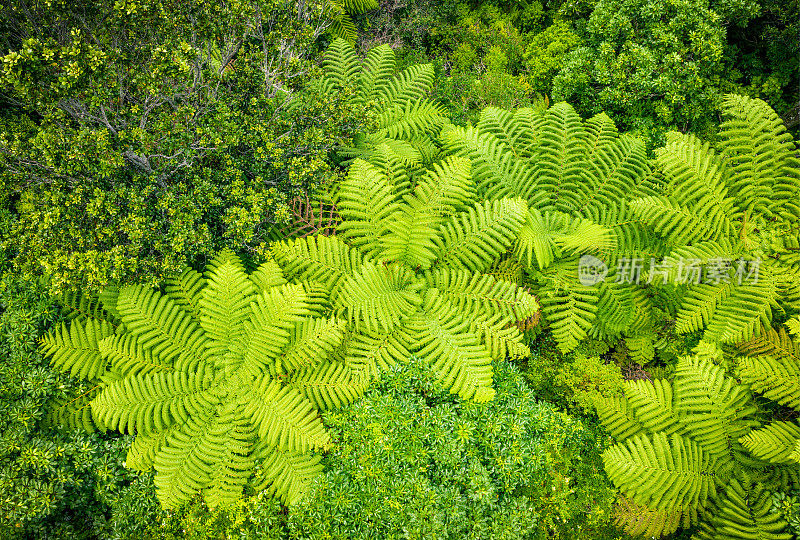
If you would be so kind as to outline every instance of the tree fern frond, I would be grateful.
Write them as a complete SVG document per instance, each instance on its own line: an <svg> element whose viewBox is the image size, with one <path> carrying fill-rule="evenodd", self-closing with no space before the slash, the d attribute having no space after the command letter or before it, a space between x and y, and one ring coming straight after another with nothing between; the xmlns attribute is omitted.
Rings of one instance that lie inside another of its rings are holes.
<svg viewBox="0 0 800 540"><path fill-rule="evenodd" d="M431 168L418 182L414 194L421 201L437 215L447 217L466 210L473 204L477 197L476 187L471 177L471 164L469 160L455 156L451 156L438 163L434 163Z"/></svg>
<svg viewBox="0 0 800 540"><path fill-rule="evenodd" d="M364 256L357 250L350 247L337 237L316 236L302 238L278 243L271 245L271 252L274 258L283 269L287 277L295 280L319 283L325 286L334 295L347 277L360 269Z"/></svg>
<svg viewBox="0 0 800 540"><path fill-rule="evenodd" d="M360 66L358 57L353 47L343 37L338 37L331 44L326 51L323 59L323 67L325 71L322 81L323 88L328 88L331 92L335 89L341 89L353 83Z"/></svg>
<svg viewBox="0 0 800 540"><path fill-rule="evenodd" d="M578 282L577 271L577 265L568 265L567 273L574 276L574 281L570 280L573 285L567 285L557 288L549 288L545 291L541 291L539 296L542 307L542 311L558 344L559 349L564 353L574 350L578 343L586 337L595 320L597 311L599 294L597 288L584 286Z"/></svg>
<svg viewBox="0 0 800 540"><path fill-rule="evenodd" d="M778 296L777 286L774 279L765 271L759 278L757 282L745 283L734 288L731 294L721 302L705 332L706 339L714 340L725 343L737 343L751 338L762 325L768 326L772 317L772 308Z"/></svg>
<svg viewBox="0 0 800 540"><path fill-rule="evenodd" d="M720 127L721 152L732 173L730 182L732 194L738 207L744 210L764 213L768 216L777 215L789 221L797 221L800 217L800 162L796 155L796 147L779 116L763 100L735 95L726 95L721 106L725 120Z"/></svg>
<svg viewBox="0 0 800 540"><path fill-rule="evenodd" d="M428 290L422 309L407 322L405 326L409 334L409 342L414 344L413 352L430 362L439 379L445 387L464 398L480 402L491 400L495 390L491 387L492 375L492 358L477 336L466 331L469 327L469 319L463 316L458 308L450 304L433 290Z"/></svg>
<svg viewBox="0 0 800 540"><path fill-rule="evenodd" d="M238 258L233 253L224 251L211 262L206 273L207 282L200 300L200 324L207 338L206 346L210 354L214 355L220 361L227 354L241 356L244 349L245 328L243 323L250 317L250 304L255 298L256 288L246 273Z"/></svg>
<svg viewBox="0 0 800 540"><path fill-rule="evenodd" d="M516 324L512 323L511 317L496 313L490 316L473 316L470 321L471 331L479 336L481 342L486 348L492 358L499 359L504 359L508 356L515 358L521 358L530 355L530 350L523 342L523 336Z"/></svg>
<svg viewBox="0 0 800 540"><path fill-rule="evenodd" d="M772 491L759 483L754 483L742 475L742 479L732 478L721 497L717 500L709 514L709 521L702 525L700 539L731 540L751 539L756 540L789 540L795 537L786 530L786 523L780 513L772 511Z"/></svg>
<svg viewBox="0 0 800 540"><path fill-rule="evenodd" d="M494 107L486 107L481 112L479 121L476 127L479 131L493 134L499 140L506 144L515 155L521 158L531 158L537 143L537 133L532 127L533 118L537 114L531 109L519 109L515 112L507 111Z"/></svg>
<svg viewBox="0 0 800 540"><path fill-rule="evenodd" d="M370 49L363 60L358 87L358 101L362 103L367 103L372 100L377 100L383 95L382 91L393 74L396 62L395 54L389 45L385 44Z"/></svg>
<svg viewBox="0 0 800 540"><path fill-rule="evenodd" d="M172 364L164 362L153 354L152 350L143 348L136 338L130 334L121 334L107 337L98 343L99 352L113 370L119 373L121 377L161 371L172 371Z"/></svg>
<svg viewBox="0 0 800 540"><path fill-rule="evenodd" d="M595 406L598 416L602 424L619 443L638 434L645 432L645 429L637 417L634 409L630 404L627 398L622 396L615 396L611 397L600 397L596 399Z"/></svg>
<svg viewBox="0 0 800 540"><path fill-rule="evenodd" d="M719 367L706 358L692 356L680 358L675 371L674 391L677 403L676 410L681 415L688 434L714 456L728 455L731 447L751 424L742 419L756 411L749 392L744 386L738 384Z"/></svg>
<svg viewBox="0 0 800 540"><path fill-rule="evenodd" d="M344 335L345 326L342 321L335 319L324 319L308 318L295 325L289 344L279 361L280 365L285 367L288 371L292 371L321 363L341 345Z"/></svg>
<svg viewBox="0 0 800 540"><path fill-rule="evenodd" d="M668 511L691 506L701 506L711 497L716 496L715 473L716 461L702 446L690 439L675 433L668 437L664 432L650 435L639 434L609 448L603 454L604 464L610 479L621 491L635 503L655 509Z"/></svg>
<svg viewBox="0 0 800 540"><path fill-rule="evenodd" d="M346 338L346 347L344 353L344 363L349 367L369 380L373 380L382 372L387 370L393 366L407 361L411 354L399 332L377 332L361 331L352 334Z"/></svg>
<svg viewBox="0 0 800 540"><path fill-rule="evenodd" d="M754 457L777 464L798 463L795 455L800 439L800 427L795 422L775 421L760 429L754 430L739 439L742 444Z"/></svg>
<svg viewBox="0 0 800 540"><path fill-rule="evenodd" d="M344 364L328 363L315 368L309 367L297 372L289 378L289 384L315 405L320 410L337 408L351 403L365 391L370 379L365 374Z"/></svg>
<svg viewBox="0 0 800 540"><path fill-rule="evenodd" d="M404 101L388 108L378 115L378 129L374 135L397 139L408 139L438 131L444 122L444 112L441 106L426 99L418 99L413 101Z"/></svg>
<svg viewBox="0 0 800 540"><path fill-rule="evenodd" d="M360 271L347 279L335 301L335 307L341 315L359 328L363 327L370 332L391 332L400 321L412 315L423 301L419 293L423 283L404 266L396 265L380 266L365 261Z"/></svg>
<svg viewBox="0 0 800 540"><path fill-rule="evenodd" d="M189 419L214 406L219 400L210 389L211 381L203 374L188 374L184 372L159 372L135 377L129 377L112 383L105 387L92 404L93 413L105 425L120 432L148 434L166 429L177 422L185 423Z"/></svg>
<svg viewBox="0 0 800 540"><path fill-rule="evenodd" d="M665 536L676 532L678 528L691 526L692 522L696 520L696 513L688 509L663 510L653 509L643 505L638 505L626 497L620 497L614 509L614 519L617 526L621 528L627 533L634 536L659 537ZM690 518L694 513L695 519Z"/></svg>
<svg viewBox="0 0 800 540"><path fill-rule="evenodd" d="M496 258L505 253L512 244L524 221L527 211L527 206L521 199L500 199L475 205L466 211L456 215L440 228L441 237L436 239L439 252L438 256L439 264L479 271L487 270Z"/></svg>
<svg viewBox="0 0 800 540"><path fill-rule="evenodd" d="M180 307L189 313L200 324L200 309L201 291L207 280L199 273L187 267L182 273L166 277L164 284L164 289L166 296L170 298Z"/></svg>
<svg viewBox="0 0 800 540"><path fill-rule="evenodd" d="M264 377L260 384L252 388L245 410L258 434L268 444L284 451L297 452L307 452L313 448L327 448L330 444L330 438L325 429L311 402L295 389Z"/></svg>
<svg viewBox="0 0 800 540"><path fill-rule="evenodd" d="M44 354L51 356L51 364L61 371L68 372L71 376L76 377L95 379L104 374L108 363L100 353L99 344L103 339L114 334L114 326L105 321L91 318L83 319L77 319L70 325L63 323L52 332L42 337L41 346Z"/></svg>
<svg viewBox="0 0 800 540"><path fill-rule="evenodd" d="M489 275L475 274L469 271L446 268L440 268L425 274L426 279L431 287L437 288L439 294L466 314L483 313L490 315L497 314L507 316L514 322L529 318L539 311L539 307L534 297L523 289L509 282L498 280Z"/></svg>
<svg viewBox="0 0 800 540"><path fill-rule="evenodd" d="M63 306L63 315L67 321L75 320L83 322L89 319L95 319L114 324L118 323L114 313L110 312L100 297L86 294L81 291L65 291L58 299L59 303Z"/></svg>
<svg viewBox="0 0 800 540"><path fill-rule="evenodd" d="M230 507L243 496L243 490L252 474L255 463L255 457L252 451L257 438L252 425L241 417L238 404L234 402L226 406L220 413L219 429L213 442L216 452L216 459L211 463L210 480L203 491L205 501L212 509L219 506Z"/></svg>
<svg viewBox="0 0 800 540"><path fill-rule="evenodd" d="M249 277L258 291L266 291L274 287L286 284L287 282L283 273L279 265L273 260L268 260L260 265Z"/></svg>
<svg viewBox="0 0 800 540"><path fill-rule="evenodd" d="M434 76L433 66L429 64L415 64L406 68L379 86L376 93L379 101L385 105L416 102L422 103L425 96L430 90L433 84ZM436 110L442 111L437 105Z"/></svg>
<svg viewBox="0 0 800 540"><path fill-rule="evenodd" d="M302 453L273 449L267 456L259 473L260 481L254 486L257 491L265 491L271 495L278 495L284 503L291 505L297 502L307 490L313 478L320 474L324 470L320 461L322 457Z"/></svg>
<svg viewBox="0 0 800 540"><path fill-rule="evenodd" d="M398 210L397 194L386 176L363 160L356 160L351 166L347 179L340 184L337 202L338 211L345 221L338 226L338 231L356 247L365 248L367 253L377 252L378 240L388 225L390 217Z"/></svg>
<svg viewBox="0 0 800 540"><path fill-rule="evenodd" d="M161 296L151 289L140 286L128 286L121 289L117 304L117 308L127 332L135 336L142 347L149 348L162 363L167 363L197 365L206 357L206 346L207 340L198 324L194 322L190 315L169 298Z"/></svg>
<svg viewBox="0 0 800 540"><path fill-rule="evenodd" d="M629 404L636 410L636 417L643 427L652 433L663 432L668 435L674 432L683 433L682 424L673 402L673 389L670 383L661 379L657 379L653 381L640 380L626 381L625 393Z"/></svg>

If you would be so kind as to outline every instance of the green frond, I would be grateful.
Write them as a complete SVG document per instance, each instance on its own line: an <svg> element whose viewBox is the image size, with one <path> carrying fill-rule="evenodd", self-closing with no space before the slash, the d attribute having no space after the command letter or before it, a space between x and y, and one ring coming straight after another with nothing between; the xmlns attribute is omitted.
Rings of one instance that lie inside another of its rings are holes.
<svg viewBox="0 0 800 540"><path fill-rule="evenodd" d="M287 371L291 371L324 362L342 343L345 327L342 321L335 319L327 319L307 318L294 326L290 342L279 362Z"/></svg>
<svg viewBox="0 0 800 540"><path fill-rule="evenodd" d="M422 103L427 102L423 99L432 87L434 78L434 70L432 64L415 64L406 68L390 79L382 81L376 90L377 100L385 106L415 102ZM434 105L431 101L426 103ZM437 106L436 110L441 111Z"/></svg>
<svg viewBox="0 0 800 540"><path fill-rule="evenodd" d="M534 315L539 311L539 307L534 296L512 283L496 279L490 275L478 274L463 270L447 268L440 268L426 273L425 277L430 287L436 288L441 296L467 314L483 313L491 316L497 314L508 317L510 321L515 322L526 319Z"/></svg>
<svg viewBox="0 0 800 540"><path fill-rule="evenodd" d="M453 393L458 393L462 398L482 402L491 400L495 392L491 386L492 380L492 358L485 346L481 344L479 337L469 331L469 319L463 316L461 310L429 288L420 311L408 320L405 325L409 343L414 345L413 352L430 363L439 381Z"/></svg>
<svg viewBox="0 0 800 540"><path fill-rule="evenodd" d="M142 346L151 350L156 357L163 363L196 365L203 361L206 356L206 346L207 340L202 330L189 314L178 306L173 300L161 295L149 288L141 286L128 286L121 289L117 303L117 308L127 332L133 335Z"/></svg>
<svg viewBox="0 0 800 540"><path fill-rule="evenodd" d="M499 140L503 142L515 155L521 158L528 158L532 157L537 141L537 134L533 127L534 117L538 116L533 109L519 109L513 112L493 107L487 107L482 110L477 126L479 132L491 133Z"/></svg>
<svg viewBox="0 0 800 540"><path fill-rule="evenodd" d="M464 268L478 272L487 270L493 262L511 247L527 215L527 205L520 199L501 199L477 204L465 211L454 216L440 227L440 237L435 240L439 251L438 264L459 268Z"/></svg>
<svg viewBox="0 0 800 540"><path fill-rule="evenodd" d="M367 103L372 100L377 100L382 95L381 91L393 75L395 69L396 61L395 55L391 47L387 44L383 44L368 51L362 63L362 67L359 80L358 91L358 101L362 103Z"/></svg>
<svg viewBox="0 0 800 540"><path fill-rule="evenodd" d="M261 292L269 290L274 287L283 285L287 283L283 272L278 264L273 260L268 260L260 265L249 277L255 286L257 290Z"/></svg>
<svg viewBox="0 0 800 540"><path fill-rule="evenodd" d="M107 385L92 403L93 414L104 426L121 432L148 434L166 429L177 422L183 423L215 405L219 401L210 387L212 382L202 373L196 374L188 374L184 372L159 372L124 378Z"/></svg>
<svg viewBox="0 0 800 540"><path fill-rule="evenodd" d="M673 402L673 389L670 383L662 379L657 379L653 381L642 380L626 381L625 392L629 404L636 412L636 417L640 424L650 433L663 432L668 435L675 432L683 433L683 427L677 411Z"/></svg>
<svg viewBox="0 0 800 540"><path fill-rule="evenodd" d="M330 14L330 24L328 28L331 34L337 38L345 41L349 44L355 44L358 38L358 31L351 17L344 11L335 11ZM331 4L335 4L335 0L331 0ZM336 79L332 79L332 81L336 81Z"/></svg>
<svg viewBox="0 0 800 540"><path fill-rule="evenodd" d="M270 495L278 495L284 503L290 505L296 503L307 490L312 480L324 470L320 461L322 456L289 451L289 452L273 449L269 453L264 461L258 474L260 481L253 487L258 491L265 491Z"/></svg>
<svg viewBox="0 0 800 540"><path fill-rule="evenodd" d="M332 27L333 34L340 36L333 41L324 54L323 61L324 75L321 82L322 88L332 92L346 87L354 82L360 67L359 59L352 45L348 43L347 39L342 37L342 33L347 34L349 29L344 27L346 23L337 23L344 28L339 31ZM337 21L335 17L332 21L336 27ZM349 25L352 26L352 20Z"/></svg>
<svg viewBox="0 0 800 540"><path fill-rule="evenodd" d="M669 132L666 146L656 151L656 163L666 180L665 194L684 208L701 218L710 235L703 239L712 240L730 236L735 229L734 225L729 218L735 215L733 199L728 196L724 168L722 162L710 147L709 143L704 143L693 135L686 135L675 132Z"/></svg>
<svg viewBox="0 0 800 540"><path fill-rule="evenodd" d="M264 373L276 374L283 373L287 366L285 362L301 361L304 350L302 343L298 343L298 348L288 360L283 357L294 336L303 339L303 334L297 335L297 326L303 323L312 313L309 308L305 291L303 286L289 284L273 288L260 294L250 306L252 313L251 319L244 325L247 345L243 352L241 370L257 378ZM232 362L227 365L229 370L240 366ZM304 349L307 355L309 349ZM311 340L314 336L308 336Z"/></svg>
<svg viewBox="0 0 800 540"><path fill-rule="evenodd" d="M722 300L712 319L708 324L704 335L705 339L718 341L724 343L735 343L747 340L754 336L762 325L769 326L772 316L772 308L778 296L778 290L774 278L767 272L762 272L757 282L744 283L735 287L729 296Z"/></svg>
<svg viewBox="0 0 800 540"><path fill-rule="evenodd" d="M741 481L733 477L725 490L708 513L708 521L702 524L697 540L789 540L795 537L786 531L786 523L780 513L772 511L772 491L759 483L754 483L742 475Z"/></svg>
<svg viewBox="0 0 800 540"><path fill-rule="evenodd" d="M744 211L757 212L770 216L776 215L789 221L797 221L800 217L800 161L797 157L795 144L780 118L763 100L737 95L726 95L722 104L722 112L725 120L720 127L720 144L721 152L731 173L731 194L735 199L736 205Z"/></svg>
<svg viewBox="0 0 800 540"><path fill-rule="evenodd" d="M407 139L438 132L444 122L444 109L436 103L427 99L420 98L413 101L402 101L387 108L378 114L378 130L374 132L376 136L387 137L393 139Z"/></svg>
<svg viewBox="0 0 800 540"><path fill-rule="evenodd" d="M800 337L800 316L796 316L785 323L790 333L794 334Z"/></svg>
<svg viewBox="0 0 800 540"><path fill-rule="evenodd" d="M616 525L632 536L644 536L649 538L665 536L674 533L681 527L689 527L695 519L690 519L693 514L690 509L660 510L637 504L625 497L620 497L614 509L614 518Z"/></svg>
<svg viewBox="0 0 800 540"><path fill-rule="evenodd" d="M88 295L80 291L65 291L58 299L59 303L63 306L63 313L65 320L70 321L75 320L81 322L91 319L95 319L113 324L117 324L116 317L112 310L107 307L100 297L93 295Z"/></svg>
<svg viewBox="0 0 800 540"><path fill-rule="evenodd" d="M587 136L583 128L582 120L571 105L562 102L551 106L538 124L539 132L539 141L531 161L532 161L539 189L547 189L550 201L556 201L582 183L582 173L585 168L582 158L586 147Z"/></svg>
<svg viewBox="0 0 800 540"><path fill-rule="evenodd" d="M190 314L199 324L201 316L200 310L201 292L206 283L205 278L199 273L187 267L183 272L169 276L165 279L164 286L164 290L167 297L171 299L180 307Z"/></svg>
<svg viewBox="0 0 800 540"><path fill-rule="evenodd" d="M329 363L320 365L314 368L308 367L293 374L289 379L289 384L311 402L320 410L337 408L351 403L364 392L370 380L361 370L354 369L344 364Z"/></svg>
<svg viewBox="0 0 800 540"><path fill-rule="evenodd" d="M363 160L355 160L351 166L347 179L340 184L337 202L338 211L344 220L336 230L355 247L362 249L367 254L379 253L378 240L386 229L392 216L399 208L397 194L394 187L380 171Z"/></svg>
<svg viewBox="0 0 800 540"><path fill-rule="evenodd" d="M533 166L526 160L517 159L513 151L492 132L482 132L475 128L469 127L464 128L449 125L442 129L440 138L446 152L470 159L472 166L472 175L480 195L487 198L521 197L529 201L531 205L538 206L546 195L544 191L539 189Z"/></svg>
<svg viewBox="0 0 800 540"><path fill-rule="evenodd" d="M240 261L233 253L224 251L209 263L210 269L206 271L206 283L200 299L200 324L204 331L207 339L206 345L208 352L220 361L227 355L241 356L244 348L245 330L244 321L250 317L250 304L255 298L256 288L246 273Z"/></svg>
<svg viewBox="0 0 800 540"><path fill-rule="evenodd" d="M614 139L607 138L616 130L602 129L597 133L590 133L587 152L583 159L574 165L582 168L582 172L577 170L572 174L582 179L559 198L556 205L561 210L568 213L580 212L586 216L607 211L608 207L615 207L622 201L626 200L639 191L642 179L648 175L650 170L644 143L639 139L629 135L624 135Z"/></svg>
<svg viewBox="0 0 800 540"><path fill-rule="evenodd" d="M253 386L245 406L245 413L257 431L258 435L267 444L284 451L297 452L307 452L313 448L326 449L330 444L330 438L311 402L295 389L264 377L260 384Z"/></svg>
<svg viewBox="0 0 800 540"><path fill-rule="evenodd" d="M607 449L603 454L604 465L610 479L621 491L635 503L657 510L671 511L689 506L696 507L704 505L708 499L716 496L716 461L701 445L690 439L674 433L670 436L661 432L650 435L638 434Z"/></svg>
<svg viewBox="0 0 800 540"><path fill-rule="evenodd" d="M744 383L750 385L753 391L761 393L767 398L800 411L800 365L793 354L785 356L756 356L740 358L738 369L738 373Z"/></svg>
<svg viewBox="0 0 800 540"><path fill-rule="evenodd" d="M721 281L719 284L701 283L689 288L683 298L676 319L675 331L679 333L688 333L697 331L706 327L712 319L719 305L731 295L735 287L734 283Z"/></svg>
<svg viewBox="0 0 800 540"><path fill-rule="evenodd" d="M324 236L302 238L276 243L271 246L271 253L290 280L318 283L325 286L334 295L347 278L360 269L363 258L359 251L348 246L337 236L328 237Z"/></svg>
<svg viewBox="0 0 800 540"><path fill-rule="evenodd" d="M466 210L473 205L477 197L476 187L471 177L471 164L469 160L455 156L450 156L432 166L418 182L413 194L437 215L447 217Z"/></svg>
<svg viewBox="0 0 800 540"><path fill-rule="evenodd" d="M739 439L742 444L754 457L777 464L795 464L799 462L796 458L797 447L800 442L800 427L795 422L775 421L764 427L752 431Z"/></svg>
<svg viewBox="0 0 800 540"><path fill-rule="evenodd" d="M378 9L379 5L377 0L342 0L341 3L343 7L348 14L358 14L373 10Z"/></svg>
<svg viewBox="0 0 800 540"><path fill-rule="evenodd" d="M621 442L645 431L644 427L636 416L634 408L630 404L627 397L619 396L611 397L599 397L595 402L595 408L602 424L617 441Z"/></svg>
<svg viewBox="0 0 800 540"><path fill-rule="evenodd" d="M159 433L146 434L140 433L136 435L126 455L125 466L130 469L146 472L152 470L156 455L165 444L170 433L181 428L181 424L176 424L165 430Z"/></svg>
<svg viewBox="0 0 800 540"><path fill-rule="evenodd" d="M363 328L371 332L390 332L403 320L415 313L423 301L419 293L423 283L409 270L404 266L394 264L386 266L365 262L358 273L348 277L335 301L335 310L358 328Z"/></svg>
<svg viewBox="0 0 800 540"><path fill-rule="evenodd" d="M177 508L187 501L198 491L206 487L211 482L214 465L224 456L224 440L227 434L227 424L220 416L216 416L207 410L204 414L194 415L188 418L179 429L172 430L168 435L166 442L156 454L154 461L156 473L154 481L158 498L166 509Z"/></svg>
<svg viewBox="0 0 800 540"><path fill-rule="evenodd" d="M382 372L400 363L406 362L411 354L399 332L372 332L364 330L352 333L346 337L346 347L343 354L344 358L344 363L365 378L372 381Z"/></svg>
<svg viewBox="0 0 800 540"><path fill-rule="evenodd" d="M114 334L115 329L113 325L105 321L92 318L74 320L72 324L63 323L41 338L40 348L44 355L51 356L51 364L60 371L68 372L73 377L96 379L105 373L108 362L103 357L100 352L99 343L105 338Z"/></svg>
<svg viewBox="0 0 800 540"><path fill-rule="evenodd" d="M504 359L508 356L515 358L522 358L530 355L530 349L524 344L522 334L516 324L512 324L512 318L498 313L490 316L483 315L471 317L470 331L480 336L480 341L486 348L492 358L497 359Z"/></svg>
<svg viewBox="0 0 800 540"><path fill-rule="evenodd" d="M101 390L102 386L98 384L76 396L57 397L52 399L48 402L46 414L41 422L44 428L52 428L65 427L69 429L80 429L89 433L104 430L104 426L94 418L91 408L91 402Z"/></svg>
<svg viewBox="0 0 800 540"><path fill-rule="evenodd" d="M756 411L748 388L736 383L734 379L725 374L724 370L707 359L697 356L679 358L675 373L674 389L676 402L676 410L681 417L688 434L714 456L728 455L731 448L751 425L745 418Z"/></svg>
<svg viewBox="0 0 800 540"><path fill-rule="evenodd" d="M595 320L595 326L590 333L603 337L616 337L631 327L636 315L636 308L633 295L630 287L625 284L607 280L598 287L599 295Z"/></svg>
<svg viewBox="0 0 800 540"><path fill-rule="evenodd" d="M646 332L644 333L625 337L625 343L629 358L634 362L638 364L643 365L650 363L654 359L655 351L655 337L654 332Z"/></svg>
<svg viewBox="0 0 800 540"><path fill-rule="evenodd" d="M255 457L252 452L256 439L253 427L240 416L237 403L231 403L220 412L220 428L216 433L213 442L213 450L216 458L211 464L210 479L207 486L203 490L204 500L211 509L219 506L230 507L242 497L244 488L252 475L255 464Z"/></svg>
<svg viewBox="0 0 800 540"><path fill-rule="evenodd" d="M636 217L646 223L663 237L668 239L671 243L682 245L717 237L719 233L703 215L699 215L690 208L685 207L671 197L656 195L632 200L629 205Z"/></svg>
<svg viewBox="0 0 800 540"><path fill-rule="evenodd" d="M103 339L97 344L100 353L112 370L116 372L122 377L161 371L170 371L173 366L169 363L165 363L148 348L143 348L136 338L129 334L117 334Z"/></svg>
<svg viewBox="0 0 800 540"><path fill-rule="evenodd" d="M565 263L559 263L551 269L557 276L558 287L548 287L539 291L539 297L542 308L542 312L560 349L564 353L574 350L578 343L586 337L591 329L596 318L599 299L599 291L595 286L590 287L581 285L578 279L577 261L569 261Z"/></svg>
<svg viewBox="0 0 800 540"><path fill-rule="evenodd" d="M381 247L380 259L389 262L400 262L412 267L429 268L436 258L437 254L434 239L443 220L440 214L428 204L415 197L407 196L405 203L401 204L388 221L385 233L380 236L379 243Z"/></svg>

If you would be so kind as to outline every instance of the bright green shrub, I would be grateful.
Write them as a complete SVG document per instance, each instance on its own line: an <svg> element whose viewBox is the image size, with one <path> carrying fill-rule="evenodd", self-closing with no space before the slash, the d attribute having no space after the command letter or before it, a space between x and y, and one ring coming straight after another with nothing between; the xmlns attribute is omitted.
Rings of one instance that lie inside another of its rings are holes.
<svg viewBox="0 0 800 540"><path fill-rule="evenodd" d="M303 503L292 508L288 519L289 537L306 538L617 538L606 522L613 499L598 464L598 440L589 427L544 403L537 402L517 370L503 362L496 367L496 398L484 406L452 396L432 384L433 376L425 362L415 361L392 372L354 406L325 416L339 445L325 459L326 470Z"/></svg>
<svg viewBox="0 0 800 540"><path fill-rule="evenodd" d="M544 94L549 94L551 90L554 76L558 73L564 63L564 56L581 44L581 39L572 29L568 23L558 20L541 32L534 35L527 43L524 55L525 77L534 91Z"/></svg>

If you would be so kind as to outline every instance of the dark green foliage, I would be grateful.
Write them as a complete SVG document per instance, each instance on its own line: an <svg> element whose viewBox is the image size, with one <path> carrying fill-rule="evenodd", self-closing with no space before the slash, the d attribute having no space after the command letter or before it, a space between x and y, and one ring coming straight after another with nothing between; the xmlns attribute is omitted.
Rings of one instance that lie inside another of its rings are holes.
<svg viewBox="0 0 800 540"><path fill-rule="evenodd" d="M122 466L129 440L105 437L76 430L54 431L48 418L62 404L85 392L89 386L52 371L37 350L38 339L49 325L59 317L59 310L36 283L5 273L0 281L0 494L0 538L93 538L102 531L110 509L110 500L121 486L136 477Z"/></svg>

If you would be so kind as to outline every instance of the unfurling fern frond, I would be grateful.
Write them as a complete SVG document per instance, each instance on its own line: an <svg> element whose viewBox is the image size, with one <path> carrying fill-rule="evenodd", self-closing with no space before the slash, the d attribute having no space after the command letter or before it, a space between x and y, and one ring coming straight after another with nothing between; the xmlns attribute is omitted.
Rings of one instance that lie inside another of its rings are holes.
<svg viewBox="0 0 800 540"><path fill-rule="evenodd" d="M349 264L360 268L360 257L348 258L346 250L316 258L317 239L307 240L276 254L290 263L289 277L299 274L322 278L302 285L288 283L281 268L271 259L249 276L237 256L225 250L209 263L204 277L190 270L168 281L165 296L143 286L126 286L113 295L121 324L118 328L97 319L73 320L72 325L53 332L43 340L42 348L64 370L74 369L102 382L88 393L93 421L99 426L135 435L127 465L145 470L155 468L156 493L166 508L178 508L200 490L210 505L229 506L240 498L258 466L268 464L256 480L287 502L297 500L311 473L319 470L319 460L310 452L329 447L330 440L319 417L318 408L343 405L355 399L367 386L361 373L329 359L341 353L344 322L317 317L329 308L327 287L343 280ZM75 355L73 341L91 352ZM327 264L336 264L339 274L333 277Z"/></svg>

